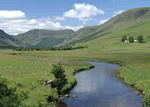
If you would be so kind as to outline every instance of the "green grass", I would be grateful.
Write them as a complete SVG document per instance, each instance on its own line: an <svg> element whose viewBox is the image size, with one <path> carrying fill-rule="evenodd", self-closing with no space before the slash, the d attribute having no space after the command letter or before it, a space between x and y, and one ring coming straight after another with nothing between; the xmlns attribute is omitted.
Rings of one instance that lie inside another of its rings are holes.
<svg viewBox="0 0 150 107"><path fill-rule="evenodd" d="M78 69L80 67L89 67L92 65L86 62L83 63L79 61L75 60L66 59L58 58L45 58L45 56L43 57L29 56L31 55L23 56L20 54L14 55L9 55L14 51L6 50L1 50L0 53L0 74L2 74L2 78L7 78L7 83L8 87L17 87L17 92L20 93L23 89L24 91L29 90L29 98L22 103L26 104L33 105L37 103L37 101L41 99L45 99L47 95L51 95L53 98L53 100L57 100L58 98L57 90L55 89L51 89L43 84L44 81L49 80L53 80L55 79L54 75L50 73L51 71L52 65L61 61L66 72L66 78L67 78L69 83L64 87L70 88L69 87L71 88L72 84L76 83L77 79L73 76L74 68ZM17 86L17 82L21 83L22 85L22 87ZM34 89L33 90L31 89L32 85L34 85ZM49 76L44 75L46 72L48 75ZM42 103L46 103L46 101ZM64 88L62 91L65 90Z"/></svg>
<svg viewBox="0 0 150 107"><path fill-rule="evenodd" d="M136 41L137 38L136 38L139 34L144 36L144 40L149 43L150 39L148 37L150 33L149 28L150 30L150 11L150 7L145 7L143 8L137 8L128 10L112 18L103 24L101 25L95 26L85 27L79 30L65 40L63 44L60 44L66 46L71 45L75 43L76 45L84 43L82 44L86 45L96 45L107 44L107 45L109 44L105 42L109 42L111 46L113 41L113 43L119 42L120 44L121 38L123 35L127 35L127 38L129 38L129 36L134 36ZM120 46L118 45L116 44L116 46ZM146 46L148 46L147 44Z"/></svg>
<svg viewBox="0 0 150 107"><path fill-rule="evenodd" d="M135 47L127 48L118 49L114 48L114 50L110 45L110 49L107 45L107 47L108 48L92 47L85 49L78 50L64 51L60 51L62 52L56 51L52 52L52 51L26 52L21 52L23 56L28 56L37 57L37 56L51 58L53 59L58 58L70 59L79 60L83 60L92 61L117 63L121 62L122 67L118 69L119 75L120 77L124 78L125 82L129 84L134 84L134 86L140 90L145 90L145 92L147 96L150 95L150 74L149 76L150 72L150 49L140 48ZM70 63L67 65L66 66L70 67ZM136 45L144 45L142 44L136 43L138 44ZM70 76L72 75L70 72ZM70 69L71 70L73 68L70 68ZM52 62L54 61L52 60L51 60ZM80 65L82 63L78 64ZM81 68L79 66L77 67ZM123 42L122 45L124 44ZM74 63L73 61L72 63ZM120 62L117 62L118 61Z"/></svg>
<svg viewBox="0 0 150 107"><path fill-rule="evenodd" d="M1 64L0 73L2 73L2 77L6 77L8 80L8 85L14 87L17 81L23 84L23 88L18 87L17 91L26 90L30 88L33 82L36 87L34 90L30 91L30 95L28 99L23 103L28 104L34 104L38 99L42 98L44 99L47 93L51 95L55 98L57 97L56 93L56 89L52 90L45 86L39 83L38 79L47 80L54 79L54 75L50 74L50 69L52 64L61 61L65 68L67 77L69 82L63 89L67 89L72 86L70 85L76 82L76 78L73 76L74 68L77 69L86 68L92 65L86 62L81 62L81 60L92 61L116 63L120 63L121 67L118 70L118 76L124 78L125 82L129 84L134 84L134 86L140 90L145 90L146 96L144 99L150 95L150 49L147 47L150 47L150 38L148 38L150 32L149 30L150 26L149 13L144 13L138 9L131 10L124 12L121 14L114 17L107 22L99 26L89 27L84 28L77 31L77 35L72 35L69 42L64 43L63 45L70 45L74 43L76 45L72 47L83 46L88 46L88 48L78 50L54 51L23 51L1 50L0 53L0 60L2 60ZM121 37L126 34L128 39L129 36L134 36L136 40L136 37L140 34L142 34L146 43L125 43L121 42ZM48 73L49 75L47 78L43 73ZM10 55L10 53L18 53L15 55ZM13 79L13 71L15 71L15 75ZM23 71L23 77L21 77L21 71ZM135 20L130 20L133 18Z"/></svg>

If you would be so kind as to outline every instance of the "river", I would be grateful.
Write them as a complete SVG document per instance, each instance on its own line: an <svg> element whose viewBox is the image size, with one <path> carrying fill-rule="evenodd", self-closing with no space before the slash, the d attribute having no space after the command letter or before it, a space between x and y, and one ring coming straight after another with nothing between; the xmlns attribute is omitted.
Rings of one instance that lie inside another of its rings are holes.
<svg viewBox="0 0 150 107"><path fill-rule="evenodd" d="M75 95L78 97L76 98L66 98L62 101L57 102L57 107L142 107L140 101L142 101L144 99L139 96L138 96L134 93L133 92L137 91L133 88L132 88L125 84L125 82L118 77L116 72L117 70L120 66L116 64L105 63L95 62L88 62L95 65L95 68L77 73L76 72L75 76L77 79L77 84L69 94L70 95Z"/></svg>

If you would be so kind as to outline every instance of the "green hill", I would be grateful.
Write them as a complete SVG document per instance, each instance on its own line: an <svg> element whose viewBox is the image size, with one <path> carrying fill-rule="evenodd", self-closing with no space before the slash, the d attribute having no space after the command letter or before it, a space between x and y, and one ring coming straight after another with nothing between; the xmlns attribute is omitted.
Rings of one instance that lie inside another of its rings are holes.
<svg viewBox="0 0 150 107"><path fill-rule="evenodd" d="M19 47L19 46L23 47L27 46L25 44L18 40L7 34L2 30L0 28L0 45L9 46L15 46Z"/></svg>
<svg viewBox="0 0 150 107"><path fill-rule="evenodd" d="M25 33L17 35L16 37L15 35L15 38L21 41L26 44L28 44L28 46L33 46L31 45L35 46L42 47L47 47L59 44L61 44L64 40L65 39L69 36L75 32L72 30L67 29L65 30L46 30L38 29L34 29L32 30L31 30Z"/></svg>
<svg viewBox="0 0 150 107"><path fill-rule="evenodd" d="M72 35L65 39L62 45L65 46L71 45L75 43L76 44L94 46L104 46L102 45L109 46L114 46L118 47L123 46L131 46L129 45L123 44L120 42L123 35L127 35L127 39L130 36L134 36L135 39L140 34L144 36L144 40L148 42L143 46L148 46L150 42L149 43L150 39L148 37L150 33L150 7L145 7L141 8L137 8L128 10L114 17L113 17L102 25L91 26L89 27L85 27L79 30ZM134 45L136 44L131 44Z"/></svg>

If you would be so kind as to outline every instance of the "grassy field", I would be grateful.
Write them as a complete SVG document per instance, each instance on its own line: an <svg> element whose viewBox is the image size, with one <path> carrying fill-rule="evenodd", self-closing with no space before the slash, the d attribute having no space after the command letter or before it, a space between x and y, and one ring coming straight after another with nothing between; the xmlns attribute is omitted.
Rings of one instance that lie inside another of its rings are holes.
<svg viewBox="0 0 150 107"><path fill-rule="evenodd" d="M97 26L89 27L85 27L81 29L76 32L71 36L64 41L69 41L56 46L66 45L67 46L71 45L75 43L73 47L82 46L88 46L88 48L80 49L76 50L46 51L20 51L4 50L0 50L0 72L3 78L7 78L7 83L9 87L13 87L17 86L17 91L18 93L24 90L29 90L29 98L22 103L31 105L36 104L38 99L45 99L48 94L52 95L53 99L57 99L58 97L56 89L52 89L42 84L42 81L50 80L54 80L54 75L50 74L52 65L61 61L66 71L66 76L69 83L65 87L66 89L70 87L74 83L78 80L73 76L74 69L87 68L93 65L86 62L80 62L83 60L90 61L94 61L116 63L120 64L122 66L118 70L118 75L124 79L126 83L131 84L138 88L139 90L143 90L146 94L145 98L150 95L150 38L148 38L150 32L149 27L150 29L150 24L149 13L150 7L146 8L139 8L123 12L123 13L116 16L112 18L104 24ZM128 39L130 36L134 36L134 41L138 35L143 35L145 43L125 43L121 42L121 37L126 34ZM38 41L38 37L33 43L39 43L40 47L44 41L45 45L50 41L46 39L42 42ZM31 35L27 35L30 37L26 39L26 43L33 42L28 40L36 39ZM22 83L23 87L18 87L16 82ZM61 33L56 39L60 38L62 35ZM38 34L41 40L42 34ZM20 36L20 40L22 40L24 36ZM35 86L33 90L31 89L32 85ZM45 37L50 36L46 33ZM48 76L44 75L47 72ZM31 32L36 34L38 32ZM45 34L45 31L41 32Z"/></svg>
<svg viewBox="0 0 150 107"><path fill-rule="evenodd" d="M22 56L21 54L13 55L9 54L14 52L15 51L7 50L0 50L0 74L2 74L2 78L7 78L7 85L10 87L17 87L17 92L19 93L22 91L29 91L29 98L22 103L32 105L37 103L37 100L44 99L48 96L46 95L51 95L55 101L58 97L57 90L55 89L51 89L47 86L43 84L44 81L49 80L54 80L55 76L50 73L51 71L52 65L61 61L66 72L65 72L69 83L67 84L68 86L71 84L76 82L77 80L73 75L74 69L72 68L76 68L77 69L82 67L83 68L91 66L92 65L84 61L84 63L79 61L67 59L59 58L48 58L44 56L45 57L29 56L33 54L31 54L26 56ZM21 83L22 85L22 87L17 86L17 82ZM34 89L30 89L33 85ZM48 76L45 75L46 72ZM46 103L46 101L42 103Z"/></svg>
<svg viewBox="0 0 150 107"><path fill-rule="evenodd" d="M67 79L68 77L69 82L68 86L76 81L76 78L73 77L73 69L86 68L92 65L86 62L81 62L81 60L105 62L116 63L120 63L121 65L122 66L118 69L119 75L120 77L124 78L125 82L129 84L134 84L134 87L136 87L140 90L141 90L145 91L146 95L150 95L150 49L144 47L145 45L146 44L134 43L121 43L121 42L117 44L109 45L109 41L107 45L106 43L107 46L102 47L103 45L99 46L99 45L92 46L88 45L89 48L75 50L71 50L63 51L65 50L57 51L23 51L1 50L0 53L0 61L1 59L0 66L0 72L2 75L2 77L6 77L8 79L8 83L9 87L12 87L17 86L16 81L20 82L23 86L23 88L19 87L17 89L18 93L22 90L30 90L29 97L28 99L23 102L26 104L31 104L29 105L35 104L38 99L44 99L48 94L52 95L54 99L57 99L57 96L56 89L51 89L48 87L43 85L39 80L39 79L44 80L49 80L54 79L54 76L50 73L52 66L52 64L61 61L66 71ZM33 83L34 86L35 84L35 89L33 90L30 89ZM48 76L45 76L44 73L48 73ZM12 53L17 53L13 56ZM75 46L82 45L80 44L79 44Z"/></svg>

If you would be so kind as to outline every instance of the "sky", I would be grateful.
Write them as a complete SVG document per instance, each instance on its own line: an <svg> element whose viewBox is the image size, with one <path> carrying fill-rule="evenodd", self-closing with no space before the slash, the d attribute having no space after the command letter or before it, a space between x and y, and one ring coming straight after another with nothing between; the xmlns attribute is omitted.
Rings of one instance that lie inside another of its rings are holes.
<svg viewBox="0 0 150 107"><path fill-rule="evenodd" d="M120 14L124 11L135 8L144 7L149 7L150 1L150 0L1 0L0 7L0 29L4 30L7 33L11 35L16 35L22 33L24 33L32 29L47 29L52 30L71 29L75 31L76 31L86 26L90 26L99 25L104 23L116 15Z"/></svg>

